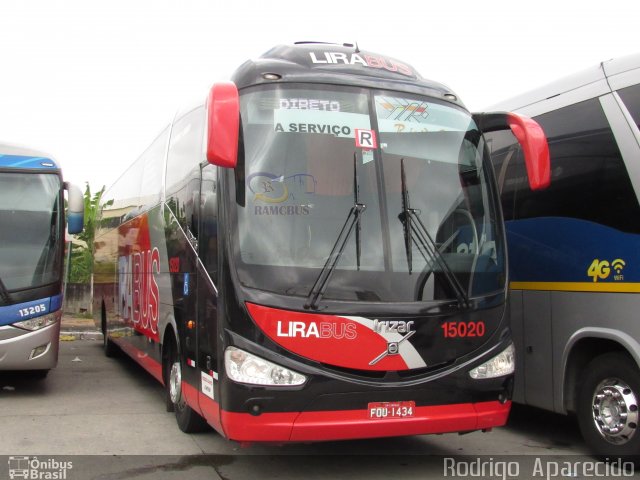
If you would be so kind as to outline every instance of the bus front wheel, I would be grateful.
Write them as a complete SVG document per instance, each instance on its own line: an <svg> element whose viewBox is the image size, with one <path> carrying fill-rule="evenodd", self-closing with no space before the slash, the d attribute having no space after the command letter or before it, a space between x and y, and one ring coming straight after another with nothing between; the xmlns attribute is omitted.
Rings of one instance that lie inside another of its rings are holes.
<svg viewBox="0 0 640 480"><path fill-rule="evenodd" d="M168 404L173 408L169 409L174 411L177 423L181 431L188 433L200 432L206 430L208 426L205 420L195 411L188 405L182 389L182 367L175 340L172 337L167 345L168 351L164 357L165 385Z"/></svg>
<svg viewBox="0 0 640 480"><path fill-rule="evenodd" d="M577 415L580 428L586 443L595 454L605 457L625 457L631 459L640 453L640 434L638 430L640 422L640 372L630 357L620 353L608 353L597 357L588 364L584 371L578 392Z"/></svg>

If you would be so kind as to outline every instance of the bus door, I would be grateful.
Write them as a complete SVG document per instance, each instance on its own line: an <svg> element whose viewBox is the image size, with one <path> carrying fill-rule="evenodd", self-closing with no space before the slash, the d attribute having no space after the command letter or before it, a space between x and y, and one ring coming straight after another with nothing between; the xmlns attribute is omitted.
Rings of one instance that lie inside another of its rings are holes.
<svg viewBox="0 0 640 480"><path fill-rule="evenodd" d="M218 228L217 166L205 164L201 168L200 213L198 250L200 261L197 266L197 329L199 385L199 405L203 415L211 424L216 425L219 421L219 413L216 405L220 402L217 390L218 370L217 324Z"/></svg>

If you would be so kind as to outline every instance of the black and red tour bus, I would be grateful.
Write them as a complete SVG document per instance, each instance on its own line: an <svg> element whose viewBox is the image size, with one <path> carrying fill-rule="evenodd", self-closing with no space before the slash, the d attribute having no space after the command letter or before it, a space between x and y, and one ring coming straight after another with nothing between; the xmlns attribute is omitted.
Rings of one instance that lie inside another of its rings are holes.
<svg viewBox="0 0 640 480"><path fill-rule="evenodd" d="M454 93L441 84L425 80L408 64L347 45L304 44L275 47L258 59L242 64L228 83L216 83L205 100L181 112L103 196L102 212L95 243L94 310L109 356L118 346L166 386L167 406L184 432L195 431L208 424L225 437L236 441L303 442L483 430L505 425L510 407L515 354L508 325L505 235L495 179L482 132L511 128L526 152L531 189L544 188L550 179L546 138L536 122L510 113L470 114Z"/></svg>

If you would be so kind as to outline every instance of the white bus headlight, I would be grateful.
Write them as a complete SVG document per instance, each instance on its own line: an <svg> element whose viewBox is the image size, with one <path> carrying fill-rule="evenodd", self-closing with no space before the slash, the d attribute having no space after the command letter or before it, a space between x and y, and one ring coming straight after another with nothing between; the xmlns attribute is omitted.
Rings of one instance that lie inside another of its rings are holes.
<svg viewBox="0 0 640 480"><path fill-rule="evenodd" d="M39 330L55 323L61 316L60 312L53 313L33 318L12 324L15 327L31 331Z"/></svg>
<svg viewBox="0 0 640 480"><path fill-rule="evenodd" d="M515 349L513 344L511 344L506 349L499 354L488 361L473 369L468 374L474 379L486 379L499 377L511 374L515 371Z"/></svg>
<svg viewBox="0 0 640 480"><path fill-rule="evenodd" d="M227 376L231 379L240 383L270 386L289 386L302 385L306 380L305 376L234 347L230 346L225 350L225 368Z"/></svg>

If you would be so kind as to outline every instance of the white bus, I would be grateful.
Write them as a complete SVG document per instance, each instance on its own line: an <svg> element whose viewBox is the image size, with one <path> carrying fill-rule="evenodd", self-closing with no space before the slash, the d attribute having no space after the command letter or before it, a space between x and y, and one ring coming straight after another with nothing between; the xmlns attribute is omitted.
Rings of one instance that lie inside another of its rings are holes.
<svg viewBox="0 0 640 480"><path fill-rule="evenodd" d="M542 126L548 138L551 156L551 187L533 192L526 185L525 168L518 145L508 132L492 132L490 140L506 224L509 249L512 327L518 350L514 399L519 402L561 413L576 412L584 439L594 452L604 455L640 454L639 410L640 390L640 323L637 318L640 306L640 133L640 54L607 62L490 108L518 112L533 118Z"/></svg>

